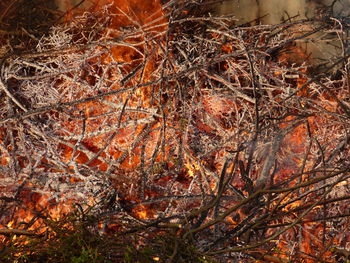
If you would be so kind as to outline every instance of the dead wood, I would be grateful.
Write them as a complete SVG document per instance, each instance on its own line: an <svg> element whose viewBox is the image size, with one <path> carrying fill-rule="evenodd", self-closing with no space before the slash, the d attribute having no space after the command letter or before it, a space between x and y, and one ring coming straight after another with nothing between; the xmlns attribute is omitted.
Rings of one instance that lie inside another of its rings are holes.
<svg viewBox="0 0 350 263"><path fill-rule="evenodd" d="M276 26L257 26L235 27L229 18L191 16L190 10L200 3L171 1L164 6L167 13L144 24L122 10L116 15L107 7L98 13L87 13L66 24L52 27L50 34L40 39L32 50L19 50L1 58L0 93L0 185L2 192L0 199L0 235L35 235L33 230L20 230L21 221L18 215L23 214L39 225L54 228L51 212L66 213L67 205L79 204L78 217L92 231L108 235L113 233L122 238L139 236L138 247L159 246L157 236L168 234L173 245L167 259L175 262L185 247L194 247L204 256L214 256L219 261L260 260L289 263L291 259L333 262L336 255L348 256L329 247L329 240L343 244L349 243L347 203L349 199L349 87L347 65L343 65L335 74L311 69L307 63L308 54L294 47L295 36L287 35L285 30L276 33ZM115 28L114 20L123 16L130 24ZM305 56L305 63L295 63L287 56ZM349 57L343 55L329 67L338 66ZM10 221L16 229L6 229ZM289 23L280 25L281 29L290 27ZM282 53L287 49L292 53Z"/></svg>

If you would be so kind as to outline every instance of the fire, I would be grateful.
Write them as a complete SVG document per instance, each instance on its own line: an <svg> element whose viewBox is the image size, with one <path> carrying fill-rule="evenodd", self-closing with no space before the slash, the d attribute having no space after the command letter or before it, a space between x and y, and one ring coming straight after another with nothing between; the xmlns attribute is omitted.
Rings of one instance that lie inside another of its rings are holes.
<svg viewBox="0 0 350 263"><path fill-rule="evenodd" d="M194 177L195 175L199 170L200 169L198 165L194 162L190 163L192 162L189 162L185 163L185 165L188 170L188 176L190 177Z"/></svg>
<svg viewBox="0 0 350 263"><path fill-rule="evenodd" d="M105 29L105 33L109 38L118 37L120 33L119 29L123 27L134 26L138 27L143 30L148 30L151 34L156 35L164 31L165 26L161 4L157 1L145 1L140 5L139 1L83 1L83 4L77 5L71 1L58 1L60 8L66 11L66 21L70 20L86 11L99 12L108 5L109 12L115 14L109 23L109 27ZM108 137L104 135L99 136L90 139L86 139L78 135L76 139L73 135L68 144L62 143L59 144L63 163L75 163L81 165L87 164L91 167L97 167L104 172L107 168L106 163L97 158L91 162L87 153L72 146L80 140L83 145L92 152L96 153L104 146L104 142ZM7 228L18 227L19 222L30 222L34 216L33 212L40 207L45 207L49 212L50 217L57 220L72 209L72 200L67 202L53 205L49 205L50 196L45 194L33 194L29 192L26 193L36 197L36 203L32 204L29 200L24 201L28 208L16 212L15 219L7 223ZM61 135L68 137L67 134L75 133L78 126L85 125L87 134L95 131L103 123L93 117L105 114L104 105L90 102L78 104L82 115L87 120L83 125L82 121L73 122L69 119L62 121L62 127L66 127ZM130 45L127 44L123 47L112 48L108 54L102 56L103 63L110 63L112 60L127 64L142 59L142 51L148 43L142 43L142 33L137 33L130 36ZM120 128L116 134L116 150L112 144L108 149L108 154L114 158L120 158L122 150L131 148L130 140L135 136L140 135L143 131L143 124L141 124L135 129L128 127ZM134 111L137 112L137 108L142 104L150 108L149 97L150 88L146 87L137 90L134 97L131 105L135 105ZM141 163L138 154L141 152L139 147L123 162L123 169L133 169ZM148 59L145 64L142 75L143 81L152 81L150 75L154 69L154 59ZM150 131L149 137L154 137L155 143L147 145L146 150L149 158L149 153L154 151L156 140L160 133L156 131ZM146 208L139 209L135 214L141 218L146 218L150 216L150 212L146 212ZM2 153L1 158L1 165L6 166L9 164L10 156ZM68 183L80 183L84 180L84 176L80 178L73 176L67 179ZM37 229L40 225L42 221L38 220L27 230ZM111 104L118 105L121 101L110 96L109 100ZM134 114L135 118L148 118L149 114ZM91 85L94 80L87 76L87 80ZM74 94L77 97L84 96L82 92ZM152 130L157 130L160 124L155 124ZM72 174L76 167L69 165ZM101 153L101 158L107 158L106 153ZM1 141L3 143L5 135L1 133ZM64 171L56 169L55 173L64 173ZM122 87L115 86L114 89L119 89ZM64 85L71 85L67 81ZM62 176L62 181L64 181L65 176ZM90 61L92 64L98 61ZM129 115L133 118L133 112ZM112 121L116 122L119 120L115 119ZM144 120L151 123L151 120ZM125 70L129 67L125 65ZM111 72L112 75L117 72Z"/></svg>
<svg viewBox="0 0 350 263"><path fill-rule="evenodd" d="M144 219L148 218L147 215L147 210L143 207L141 211L137 211L136 214L139 218Z"/></svg>
<svg viewBox="0 0 350 263"><path fill-rule="evenodd" d="M151 219L154 215L154 211L153 211L149 208L144 205L137 205L139 206L135 207L133 211L137 217L137 218L142 219Z"/></svg>
<svg viewBox="0 0 350 263"><path fill-rule="evenodd" d="M337 206L337 190L344 191L348 177L338 179L336 163L346 162L346 143L341 142L345 126L339 110L341 101L332 97L327 88L318 88L310 79L306 65L297 66L298 72L293 74L285 66L307 60L307 55L301 49L292 47L273 60L262 63L264 50L249 50L244 45L251 45L249 37L259 30L253 29L240 37L221 45L227 36L219 30L187 39L172 32L181 31L176 27L169 29L161 1L100 0L86 1L77 7L70 1L64 1L65 20L73 23L70 29L64 28L66 34L70 33L76 49L65 50L50 63L46 55L36 60L41 62L34 68L32 58L23 57L16 67L23 66L28 75L22 76L22 71L12 73L19 81L24 79L16 94L24 93L19 103L28 104L35 110L28 118L26 111L2 116L6 125L12 121L17 130L9 125L0 129L0 165L10 167L1 172L1 179L6 179L6 172L19 176L8 180L17 183L0 188L15 197L8 202L18 202L18 207L7 214L2 227L40 236L50 229L49 220L61 220L71 212L75 203L83 203L79 210L84 218L86 207L101 214L98 224L100 233L138 231L139 224L145 228L149 225L161 233L167 229L174 229L175 240L190 236L195 244L210 244L206 247L216 249L221 245L233 248L231 256L243 249L258 262L288 262L294 254L309 263L322 258L331 258L329 262L334 262L325 241L317 234L330 228L325 221L335 215L327 212L327 198L334 200L329 204ZM44 52L55 43L44 40L37 45ZM40 79L35 82L36 94L28 95L33 86L31 82L38 70ZM27 242L17 234L10 238L4 237L3 241ZM109 223L101 223L105 214L111 215ZM26 137L33 140L32 145L16 143L26 141ZM336 94L344 92L333 82ZM48 80L41 87L38 83L48 75ZM266 39L259 35L259 49ZM125 221L136 228L131 230L124 226ZM39 147L39 151L31 156L33 146ZM161 256L153 256L152 261L162 261ZM325 177L328 171L335 172L335 176ZM181 15L189 15L191 11L181 10ZM190 47L197 41L202 41L197 47ZM146 241L138 241L137 245L144 246ZM46 91L47 97L42 97L40 91ZM334 141L328 141L327 136L334 136ZM314 251L324 251L316 257ZM85 23L90 27L81 31Z"/></svg>

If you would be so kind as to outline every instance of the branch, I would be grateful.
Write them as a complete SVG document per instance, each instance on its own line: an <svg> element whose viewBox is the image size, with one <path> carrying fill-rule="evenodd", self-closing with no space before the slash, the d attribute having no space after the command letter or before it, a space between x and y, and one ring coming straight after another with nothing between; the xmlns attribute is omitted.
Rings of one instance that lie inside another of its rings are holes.
<svg viewBox="0 0 350 263"><path fill-rule="evenodd" d="M37 234L31 231L19 229L9 229L3 228L5 229L0 229L0 235L17 235L34 236L38 236L36 237L42 236L41 234Z"/></svg>

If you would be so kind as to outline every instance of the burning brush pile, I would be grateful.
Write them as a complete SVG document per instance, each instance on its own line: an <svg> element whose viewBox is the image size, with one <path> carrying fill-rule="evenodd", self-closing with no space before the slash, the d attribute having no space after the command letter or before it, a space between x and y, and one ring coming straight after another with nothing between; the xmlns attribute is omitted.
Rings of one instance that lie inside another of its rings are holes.
<svg viewBox="0 0 350 263"><path fill-rule="evenodd" d="M274 26L234 27L231 18L213 17L198 17L191 15L196 3L169 2L165 7L150 1L121 1L103 7L96 4L90 10L63 24L52 27L49 34L35 40L30 36L31 49L25 42L15 48L2 42L0 124L0 254L1 262L333 262L347 262L350 254L350 213L349 208L350 146L350 88L346 57L336 58L321 69L308 66L308 54L294 45L290 22L280 25L277 32ZM342 36L347 24L332 23L333 19L323 18L325 26Z"/></svg>

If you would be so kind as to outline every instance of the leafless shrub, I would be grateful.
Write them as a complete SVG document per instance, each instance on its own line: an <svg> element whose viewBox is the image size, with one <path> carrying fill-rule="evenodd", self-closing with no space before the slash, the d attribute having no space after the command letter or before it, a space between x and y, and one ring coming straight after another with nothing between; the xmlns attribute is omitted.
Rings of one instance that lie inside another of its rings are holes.
<svg viewBox="0 0 350 263"><path fill-rule="evenodd" d="M181 17L182 6L172 6L173 12L168 17L167 28L159 19L143 26L132 20L131 27L106 30L114 17L106 10L101 14L86 14L66 25L53 28L50 35L40 40L35 51L9 55L2 60L1 69L2 102L0 110L1 136L1 184L4 216L0 219L4 225L16 205L25 205L23 194L39 193L42 206L66 200L93 204L107 230L110 222L118 224L123 233L175 227L179 232L179 238L192 240L206 255L217 255L220 260L237 260L243 257L287 262L293 258L308 259L318 263L320 259L332 260L335 255L328 251L334 244L345 247L349 245L349 236L344 236L349 217L345 204L349 198L349 105L347 101L349 97L348 77L345 68L336 76L310 74L306 65L284 63L279 60L283 53L279 50L294 49L283 30L278 37L265 37L276 34L272 25L242 28L230 27L227 18L209 17ZM307 243L323 251L312 255ZM314 236L320 228L323 236ZM146 215L146 219L139 217L140 213ZM289 23L280 27L288 29Z"/></svg>

